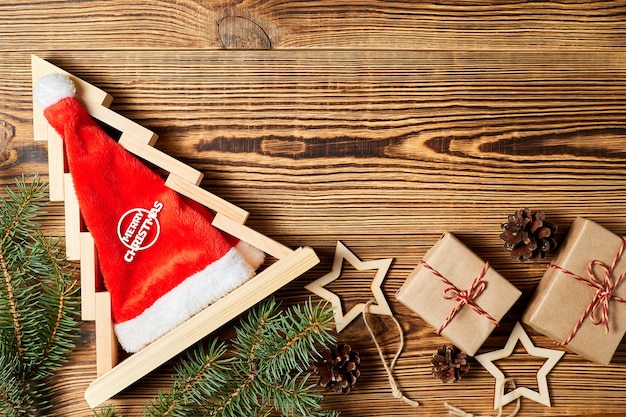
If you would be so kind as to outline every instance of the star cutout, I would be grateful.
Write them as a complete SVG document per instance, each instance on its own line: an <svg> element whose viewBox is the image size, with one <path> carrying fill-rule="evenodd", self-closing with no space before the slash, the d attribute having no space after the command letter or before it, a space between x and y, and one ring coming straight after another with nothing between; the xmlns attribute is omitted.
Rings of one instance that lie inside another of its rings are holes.
<svg viewBox="0 0 626 417"><path fill-rule="evenodd" d="M331 302L335 309L335 323L337 332L341 332L344 328L363 312L366 303L359 303L354 306L344 315L340 299L338 295L324 288L327 285L340 277L344 259L350 263L354 268L360 271L377 269L376 274L372 281L370 288L377 303L369 305L369 313L392 316L392 312L382 291L381 287L382 283L393 260L393 258L362 262L342 243L338 240L337 244L332 268L330 272L305 286L306 289Z"/></svg>
<svg viewBox="0 0 626 417"><path fill-rule="evenodd" d="M536 347L532 342L520 323L517 322L504 348L499 350L475 356L475 359L493 375L496 379L494 405L494 409L498 409L503 406L522 396L549 407L551 406L547 380L547 375L561 358L565 352L561 351ZM499 397L498 393L504 393L505 376L492 362L511 356L518 341L520 341L529 355L548 358L537 373L537 377L539 392L524 387L519 387Z"/></svg>

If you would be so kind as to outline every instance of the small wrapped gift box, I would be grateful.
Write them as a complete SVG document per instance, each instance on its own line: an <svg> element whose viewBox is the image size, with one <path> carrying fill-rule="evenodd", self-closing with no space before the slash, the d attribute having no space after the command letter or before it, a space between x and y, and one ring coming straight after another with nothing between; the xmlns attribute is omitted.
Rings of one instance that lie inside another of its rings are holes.
<svg viewBox="0 0 626 417"><path fill-rule="evenodd" d="M470 356L474 356L500 320L513 305L522 293L517 289L454 236L446 232L441 238L426 254L396 294L396 299L420 316L453 344Z"/></svg>
<svg viewBox="0 0 626 417"><path fill-rule="evenodd" d="M576 218L572 224L567 236L554 260L549 266L536 289L522 317L523 322L562 345L596 363L608 365L626 330L626 283L621 283L626 273L626 256L622 256L626 241L594 222L583 218Z"/></svg>

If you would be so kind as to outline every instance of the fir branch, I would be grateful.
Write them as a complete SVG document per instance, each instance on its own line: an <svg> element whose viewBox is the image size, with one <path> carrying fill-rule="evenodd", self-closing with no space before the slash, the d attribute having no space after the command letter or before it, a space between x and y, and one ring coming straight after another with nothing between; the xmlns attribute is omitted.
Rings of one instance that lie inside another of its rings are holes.
<svg viewBox="0 0 626 417"><path fill-rule="evenodd" d="M167 395L161 392L144 410L144 416L268 417L272 415L316 417L330 416L337 417L339 413L322 411L320 405L324 395L314 389L314 385L308 383L310 375L306 370L312 361L319 357L317 344L325 346L334 341L331 326L334 315L327 303L320 303L314 306L310 299L302 306L295 306L282 311L274 298L269 298L250 310L246 319L242 319L235 329L235 338L232 342L231 356L226 360L221 357L226 354L226 345L213 340L205 354L201 347L191 353L179 366L171 389ZM95 417L117 417L110 407L94 411Z"/></svg>
<svg viewBox="0 0 626 417"><path fill-rule="evenodd" d="M248 320L250 324L255 325L256 329L250 338L248 338L249 347L247 349L247 357L249 362L253 361L256 355L256 349L264 343L262 337L267 325L272 321L272 316L276 315L276 310L278 306L273 298L259 308L261 311L257 314L252 313L250 318ZM243 331L237 332L243 337L245 337L245 328L242 324ZM255 317L255 320L251 319Z"/></svg>
<svg viewBox="0 0 626 417"><path fill-rule="evenodd" d="M301 306L295 306L291 309L292 314L283 316L279 324L271 337L271 343L266 343L266 351L262 353L265 358L263 365L265 372L271 374L273 378L279 378L291 370L305 371L312 359L311 352L316 352L316 345L327 345L330 341L334 341L334 337L330 333L330 325L334 318L333 310L328 307L328 303L319 303L315 307L310 299Z"/></svg>
<svg viewBox="0 0 626 417"><path fill-rule="evenodd" d="M245 375L235 384L227 388L219 400L215 401L205 415L207 417L239 417L244 408L250 410L255 406L259 406L258 397L258 391L254 389L257 373L255 371ZM241 404L245 405L243 408Z"/></svg>
<svg viewBox="0 0 626 417"><path fill-rule="evenodd" d="M47 316L50 320L46 330L40 327L42 352L33 376L40 380L48 376L52 371L57 368L74 346L72 341L76 336L75 328L79 325L75 318L78 314L78 298L79 284L78 279L73 279L74 271L65 264L65 258L60 246L60 240L53 240L35 232L34 238L40 250L39 255L41 262L37 262L38 267L32 270L42 277L41 281L47 284L42 286L42 295L40 300L41 308L47 309Z"/></svg>
<svg viewBox="0 0 626 417"><path fill-rule="evenodd" d="M32 399L26 394L31 391L25 388L20 378L16 377L14 371L16 368L15 364L8 364L6 356L0 356L0 413L4 416L21 416L35 413L37 408L34 408Z"/></svg>
<svg viewBox="0 0 626 417"><path fill-rule="evenodd" d="M0 234L2 235L1 246L8 244L27 242L31 232L40 226L36 221L41 213L42 208L47 204L46 198L47 192L47 184L40 181L39 176L35 175L30 183L26 183L25 175L16 180L16 185L17 191L10 188L6 189L8 197L3 199L1 208L2 216L0 216Z"/></svg>
<svg viewBox="0 0 626 417"><path fill-rule="evenodd" d="M225 387L224 402L220 403L215 411L207 415L230 417L249 413L255 406L262 415L277 410L288 416L293 410L286 405L290 402L310 417L321 415L316 411L323 396L302 385L285 385L297 380L317 355L316 344L326 345L335 339L330 330L334 314L328 303L320 303L314 306L310 299L301 306L294 306L281 313L274 298L270 298L248 313L248 321L240 323L236 330L237 339L233 343L238 349L239 368L232 371L235 379L239 378L240 383L229 387ZM239 410L239 414L230 412ZM301 381L306 382L307 376ZM241 409L242 404L247 408Z"/></svg>
<svg viewBox="0 0 626 417"><path fill-rule="evenodd" d="M262 303L255 309L249 310L247 321L242 321L236 329L236 339L232 341L234 346L235 356L242 358L247 358L250 365L253 368L257 366L254 362L258 349L265 344L267 328L271 323L275 323L281 313L278 310L279 305L273 297Z"/></svg>
<svg viewBox="0 0 626 417"><path fill-rule="evenodd" d="M1 245L0 247L0 266L2 270L2 274L4 279L4 284L7 294L7 298L14 331L14 342L20 362L23 363L24 359L24 350L22 344L22 334L20 324L20 319L17 307L17 303L15 293L13 286L12 275L9 271L6 258Z"/></svg>
<svg viewBox="0 0 626 417"><path fill-rule="evenodd" d="M0 408L6 415L25 416L43 416L50 412L52 394L46 380L60 365L73 347L73 340L77 335L78 324L74 317L78 314L77 282L73 277L74 271L66 262L64 251L59 239L53 240L45 237L37 230L42 209L47 203L47 185L36 176L28 183L24 177L16 181L16 190L7 188L7 197L0 201L0 274L0 355L2 359L0 377Z"/></svg>
<svg viewBox="0 0 626 417"><path fill-rule="evenodd" d="M101 407L93 410L93 416L96 417L118 417L118 415L113 405L108 404Z"/></svg>
<svg viewBox="0 0 626 417"><path fill-rule="evenodd" d="M60 292L57 313L55 318L54 323L48 343L44 348L43 352L43 356L46 357L49 355L59 335L63 320L64 313L66 310L66 301L68 297L74 293L76 286L77 281L73 281L75 282L68 288Z"/></svg>
<svg viewBox="0 0 626 417"><path fill-rule="evenodd" d="M177 370L177 376L168 395L160 394L145 409L145 415L162 417L177 416L184 414L184 410L191 405L200 405L205 397L211 397L223 382L223 374L225 370L225 365L231 360L222 358L227 350L226 345L215 340L206 351L200 346L188 356L188 360L181 363Z"/></svg>
<svg viewBox="0 0 626 417"><path fill-rule="evenodd" d="M301 374L294 377L288 376L283 377L279 384L271 381L263 381L274 393L273 398L274 408L281 412L282 415L293 416L314 417L315 410L319 408L319 402L324 398L321 394L312 392L313 385L307 386L306 384L309 378L309 374L299 378Z"/></svg>
<svg viewBox="0 0 626 417"><path fill-rule="evenodd" d="M22 282L21 277L24 272L24 268L29 261L29 257L25 255L23 245L28 243L31 230L39 226L34 220L45 204L45 195L46 185L39 182L39 177L35 176L30 184L27 184L24 176L16 181L17 192L8 187L7 191L8 197L2 200L0 223L2 238L0 242L0 267L3 277L5 291L10 313L13 330L14 347L18 355L20 364L24 365L26 350L23 344L25 331L22 326L22 315L20 307L20 299L24 296L23 291L19 291L17 287Z"/></svg>

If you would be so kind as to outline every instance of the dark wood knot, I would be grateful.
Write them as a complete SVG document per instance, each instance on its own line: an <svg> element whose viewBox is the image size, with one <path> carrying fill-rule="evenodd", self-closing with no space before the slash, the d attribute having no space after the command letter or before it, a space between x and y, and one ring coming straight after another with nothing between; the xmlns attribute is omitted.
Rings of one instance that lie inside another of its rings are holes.
<svg viewBox="0 0 626 417"><path fill-rule="evenodd" d="M267 32L263 28L253 21L247 18L239 16L227 16L218 21L218 34L220 42L225 49L260 50L272 49L272 44Z"/></svg>
<svg viewBox="0 0 626 417"><path fill-rule="evenodd" d="M11 124L3 120L0 120L0 167L4 167L13 164L17 159L17 151L12 148L12 144L15 133L15 127Z"/></svg>

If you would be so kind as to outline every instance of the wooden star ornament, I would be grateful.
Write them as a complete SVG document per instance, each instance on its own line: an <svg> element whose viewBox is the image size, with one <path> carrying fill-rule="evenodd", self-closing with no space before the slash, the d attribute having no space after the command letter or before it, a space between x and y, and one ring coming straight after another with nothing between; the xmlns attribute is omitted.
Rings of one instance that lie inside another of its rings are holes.
<svg viewBox="0 0 626 417"><path fill-rule="evenodd" d="M566 352L555 350L536 347L532 342L520 323L517 322L504 348L499 350L475 356L475 359L493 375L496 379L494 402L494 409L498 409L503 406L523 396L546 406L551 406L548 386L547 381L547 375ZM505 376L493 362L511 356L518 341L522 343L528 354L532 356L547 358L547 359L537 373L538 391L531 390L525 387L518 387L504 395Z"/></svg>
<svg viewBox="0 0 626 417"><path fill-rule="evenodd" d="M370 286L372 293L377 304L370 304L368 313L392 316L393 315L381 288L382 283L393 260L393 258L382 259L364 262L357 258L342 242L338 241L337 244L332 268L330 272L305 286L306 289L331 302L335 309L335 323L337 332L340 332L357 317L362 313L365 307L366 303L359 303L354 306L344 315L341 301L338 295L328 290L324 287L340 277L341 275L344 259L348 262L356 269L360 271L371 270L377 270Z"/></svg>

